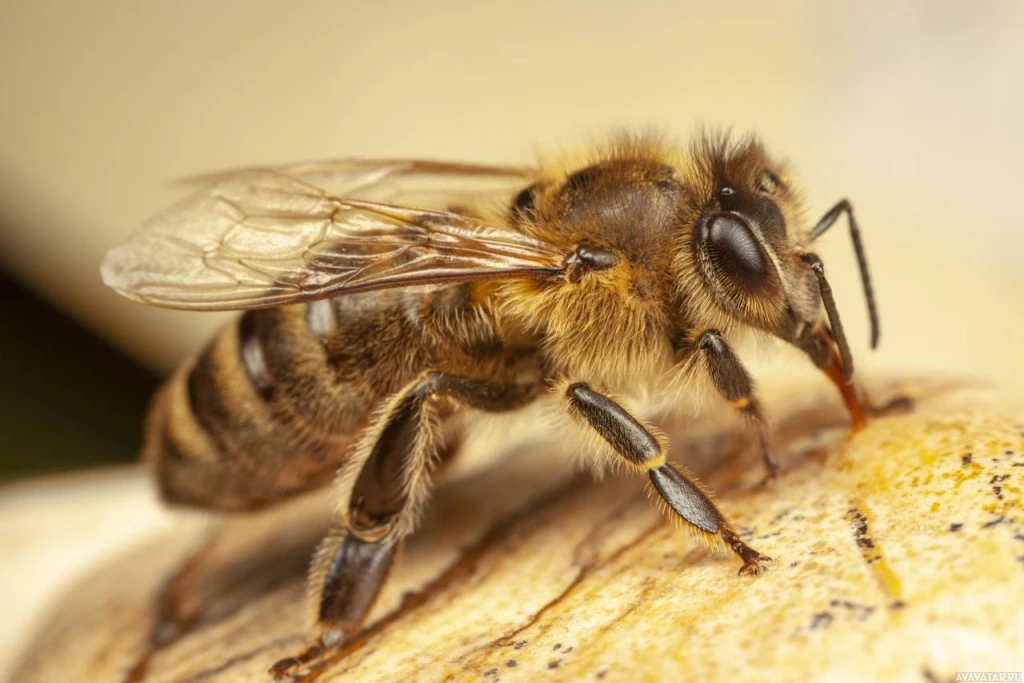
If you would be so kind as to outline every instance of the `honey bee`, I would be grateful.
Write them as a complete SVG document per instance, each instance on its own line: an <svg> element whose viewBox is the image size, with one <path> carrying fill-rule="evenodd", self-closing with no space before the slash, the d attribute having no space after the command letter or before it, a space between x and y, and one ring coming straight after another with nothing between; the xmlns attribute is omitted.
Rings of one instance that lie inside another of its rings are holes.
<svg viewBox="0 0 1024 683"><path fill-rule="evenodd" d="M156 306L200 310L244 309L196 358L179 368L153 399L143 451L166 503L222 511L257 510L334 481L338 502L333 527L316 552L309 578L318 648L333 646L357 635L407 535L413 531L429 494L430 473L449 444L446 426L459 411L512 412L544 397L594 437L594 450L645 474L668 509L705 538L729 548L741 560L740 574L760 574L770 559L743 541L693 474L669 460L666 436L619 401L668 379L688 381L701 374L755 429L769 477L778 471L754 383L728 340L749 330L774 336L802 350L838 387L857 429L865 423L865 410L853 382L853 359L821 260L808 248L845 213L857 256L871 323L871 346L878 344L877 314L860 235L849 201L840 201L811 227L786 166L769 156L759 139L702 133L687 147L649 136L618 135L582 160L513 167L412 160L342 160L239 170L199 178L199 192L155 217L128 243L109 252L101 271L105 283L128 298Z"/></svg>

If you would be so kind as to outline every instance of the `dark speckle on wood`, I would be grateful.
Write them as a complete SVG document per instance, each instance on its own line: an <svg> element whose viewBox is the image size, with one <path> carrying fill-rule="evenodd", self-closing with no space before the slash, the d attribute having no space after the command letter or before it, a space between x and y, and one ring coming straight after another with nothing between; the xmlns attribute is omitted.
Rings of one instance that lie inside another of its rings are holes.
<svg viewBox="0 0 1024 683"><path fill-rule="evenodd" d="M834 619L834 617L831 612L823 611L813 615L809 626L811 630L825 629L829 627Z"/></svg>
<svg viewBox="0 0 1024 683"><path fill-rule="evenodd" d="M949 530L952 532L957 532L961 530L963 526L963 523L951 523L949 526Z"/></svg>
<svg viewBox="0 0 1024 683"><path fill-rule="evenodd" d="M780 512L770 519L768 525L773 526L777 524L792 511L788 508L787 508Z"/></svg>
<svg viewBox="0 0 1024 683"><path fill-rule="evenodd" d="M842 607L856 613L858 619L862 621L867 618L875 611L875 607L871 605L861 604L848 600L842 600L834 599L829 602L830 607L835 608Z"/></svg>
<svg viewBox="0 0 1024 683"><path fill-rule="evenodd" d="M874 542L868 535L868 529L867 520L864 514L856 508L851 508L848 512L849 517L854 527L855 541L862 551L871 551L874 547Z"/></svg>

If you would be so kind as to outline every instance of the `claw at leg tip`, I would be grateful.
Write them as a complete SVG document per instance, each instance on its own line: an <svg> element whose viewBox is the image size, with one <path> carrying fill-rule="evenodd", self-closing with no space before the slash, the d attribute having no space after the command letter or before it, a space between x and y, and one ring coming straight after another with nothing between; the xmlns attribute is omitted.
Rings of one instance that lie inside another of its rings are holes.
<svg viewBox="0 0 1024 683"><path fill-rule="evenodd" d="M762 563L764 563L773 561L771 557L761 555L757 558L744 564L739 570L738 575L743 576L757 576L763 574L768 568Z"/></svg>

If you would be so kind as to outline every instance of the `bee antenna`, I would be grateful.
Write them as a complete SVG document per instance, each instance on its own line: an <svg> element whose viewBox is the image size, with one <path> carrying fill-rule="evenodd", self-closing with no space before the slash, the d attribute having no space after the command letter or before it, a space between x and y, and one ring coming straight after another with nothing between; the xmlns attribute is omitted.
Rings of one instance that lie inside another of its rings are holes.
<svg viewBox="0 0 1024 683"><path fill-rule="evenodd" d="M823 263L818 255L808 252L802 255L802 261L808 265L817 277L821 297L825 307L832 333L838 346L843 365L843 377L846 383L850 383L853 373L853 365L852 354L840 319L831 288L825 276Z"/></svg>
<svg viewBox="0 0 1024 683"><path fill-rule="evenodd" d="M808 242L812 242L831 227L842 212L847 214L851 237L853 243L869 313L871 338L871 349L877 348L880 334L878 316L875 298L865 253L858 226L855 219L851 204L847 199L843 199L834 206L823 216L809 233Z"/></svg>

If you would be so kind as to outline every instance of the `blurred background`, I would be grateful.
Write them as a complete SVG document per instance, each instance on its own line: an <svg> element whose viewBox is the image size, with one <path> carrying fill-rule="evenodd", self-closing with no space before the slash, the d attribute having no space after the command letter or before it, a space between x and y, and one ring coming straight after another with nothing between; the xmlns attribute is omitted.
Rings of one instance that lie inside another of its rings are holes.
<svg viewBox="0 0 1024 683"><path fill-rule="evenodd" d="M863 371L967 373L1022 387L1018 346L1024 318L1019 164L1024 154L1024 3L915 1L896 3L747 2L660 2L370 3L241 1L153 3L4 0L0 7L0 239L2 477L133 459L145 403L158 378L200 346L224 316L151 310L120 298L103 287L97 272L104 253L175 196L167 181L203 170L337 156L413 156L528 163L537 151L579 144L618 126L656 126L684 140L700 121L758 131L775 152L792 160L816 215L844 195L855 203L875 275L884 324L881 349L867 353L864 311L845 225L834 230L821 246Z"/></svg>
<svg viewBox="0 0 1024 683"><path fill-rule="evenodd" d="M536 151L578 145L618 126L654 126L685 139L700 122L758 131L776 153L789 158L804 183L814 215L848 195L858 208L884 321L881 348L869 354L864 309L845 225L831 232L821 245L861 371L963 375L998 381L1016 392L1024 388L1019 346L1024 327L1020 161L1024 154L1024 2L962 2L935 0L857 3L735 0L725 3L671 1L478 3L467 0L362 3L181 0L167 3L2 0L0 18L0 482L135 459L146 401L162 375L204 342L223 316L147 309L105 290L97 272L104 253L175 196L166 181L205 170L341 156L413 156L516 163L531 162ZM61 509L60 496L45 500L49 516L21 506L32 482L10 487L0 500L5 532L19 532L22 551L43 540L57 545L60 520L100 514L111 545L129 527L151 523L158 512L139 513L105 478L77 508ZM7 615L3 641L41 587L52 589L62 569L23 557L0 567ZM758 379L809 370L783 351L779 363L757 368ZM71 567L88 556L63 553L61 562Z"/></svg>

